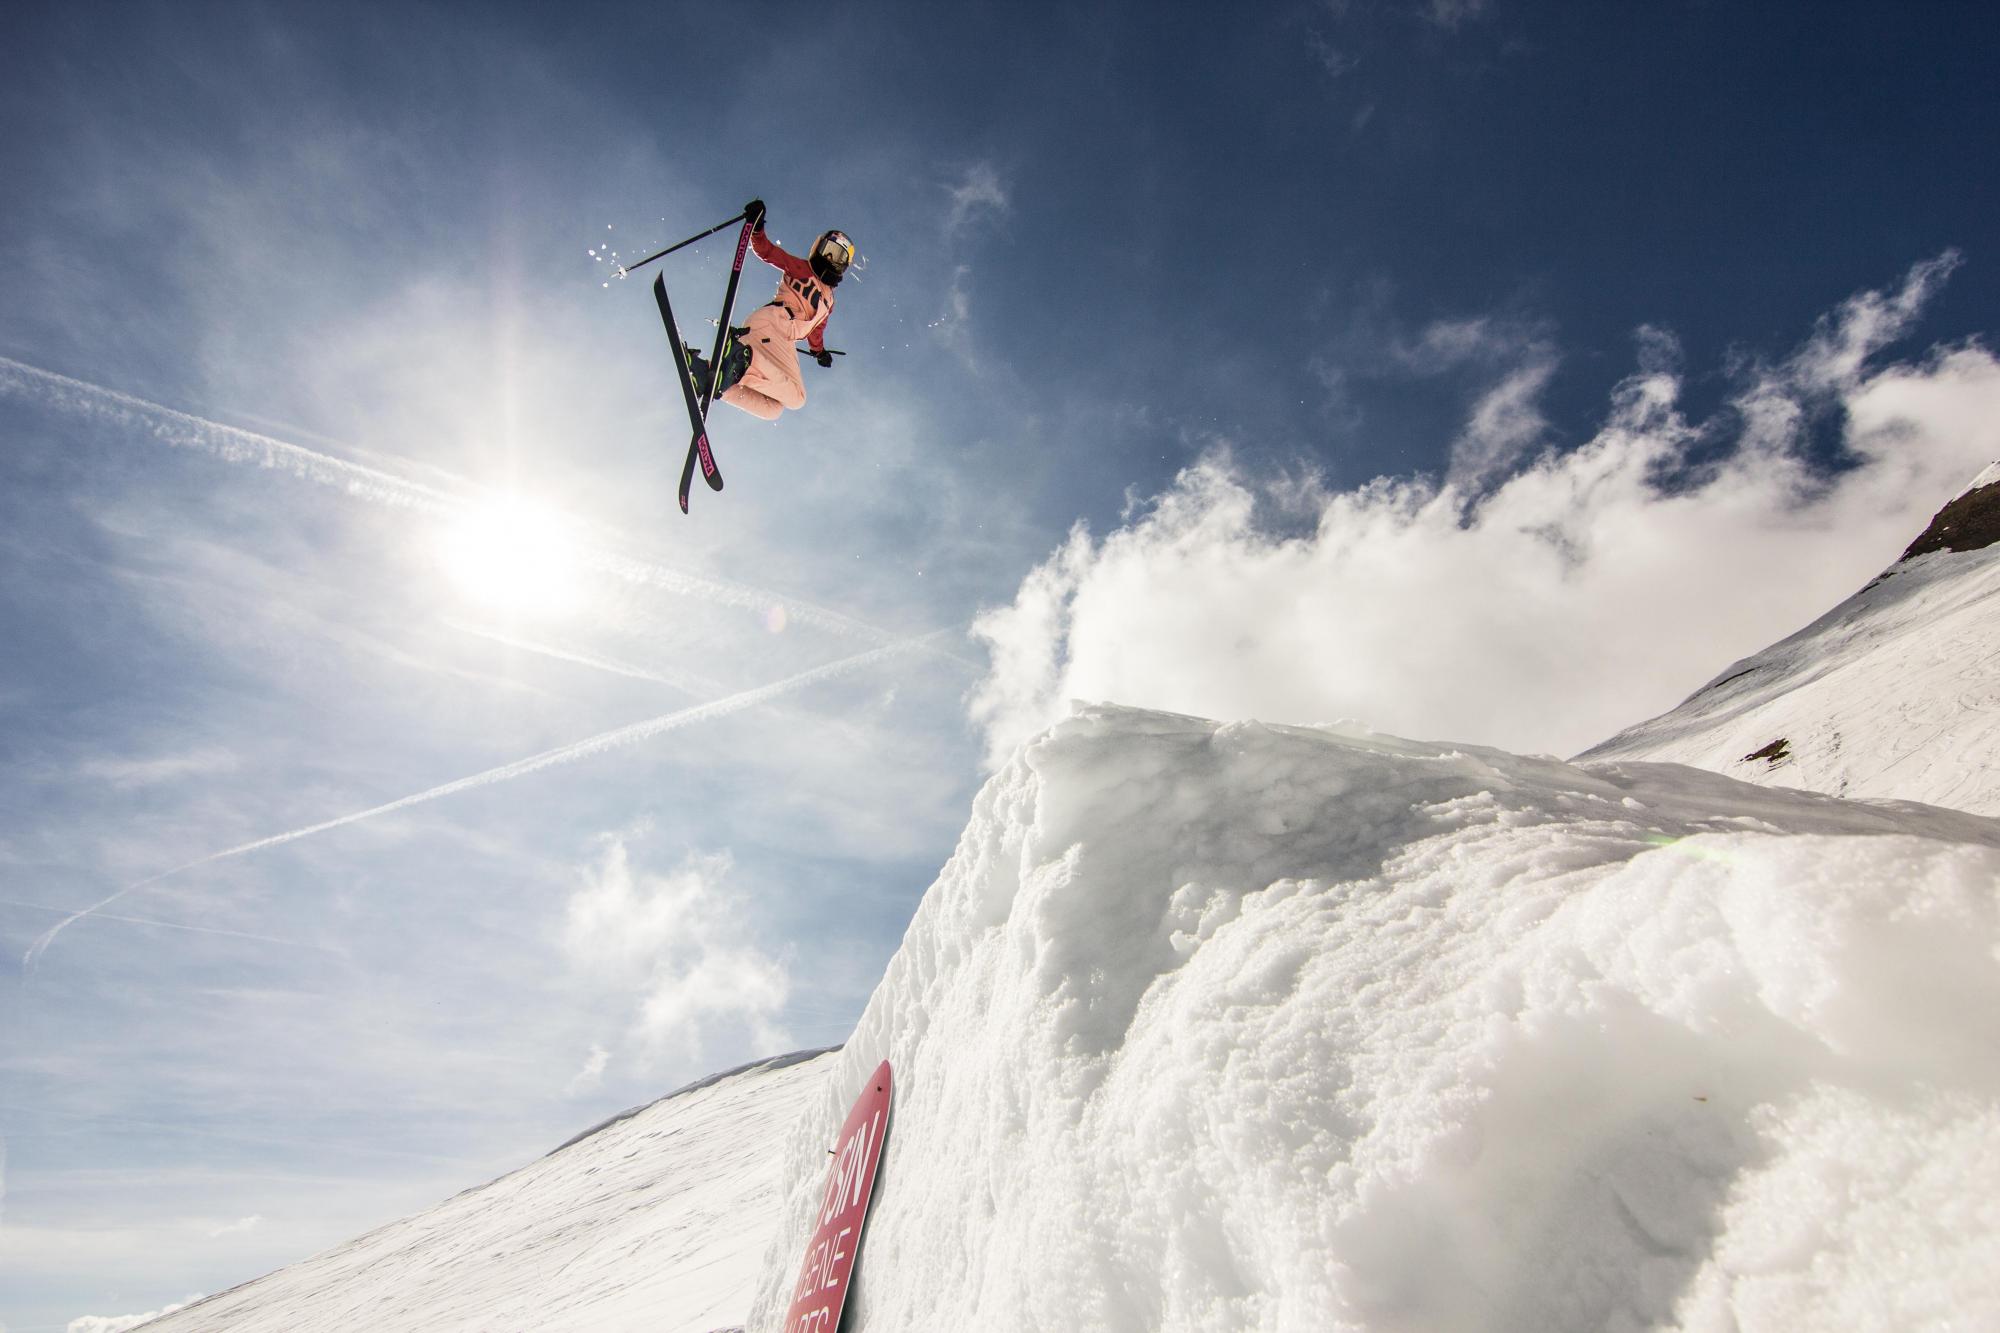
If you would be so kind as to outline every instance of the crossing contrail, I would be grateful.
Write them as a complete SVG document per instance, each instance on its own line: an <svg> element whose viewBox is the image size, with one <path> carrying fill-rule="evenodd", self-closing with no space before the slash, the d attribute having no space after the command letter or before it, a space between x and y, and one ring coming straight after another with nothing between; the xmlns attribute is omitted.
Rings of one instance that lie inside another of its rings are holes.
<svg viewBox="0 0 2000 1333"><path fill-rule="evenodd" d="M218 851L121 888L98 903L70 914L33 942L22 957L23 972L30 972L58 935L75 922L98 913L133 892L192 869L305 838L469 790L492 785L630 745L688 725L740 712L782 695L863 669L896 655L923 648L950 630L915 636L822 665L772 683L619 728L360 811Z"/></svg>
<svg viewBox="0 0 2000 1333"><path fill-rule="evenodd" d="M120 391L0 356L0 395L33 401L68 414L137 431L174 447L198 451L230 463L254 465L372 502L449 519L475 511L486 499L485 488L470 479L456 479L456 490L421 482L265 435L186 413ZM597 527L600 540L580 545L576 557L582 566L623 581L761 616L781 605L790 621L886 645L898 639L892 632L843 613L766 588L688 572L623 554L601 541L611 534ZM935 650L973 667L959 655L943 649ZM587 530L597 526L566 520L569 526Z"/></svg>
<svg viewBox="0 0 2000 1333"><path fill-rule="evenodd" d="M455 513L461 502L445 491L266 436L182 412L129 394L0 356L0 393L36 401L69 414L138 431L174 447L197 450L231 463L250 463L380 503L438 513Z"/></svg>
<svg viewBox="0 0 2000 1333"><path fill-rule="evenodd" d="M448 620L449 628L502 646L628 678L664 685L695 695L712 691L717 687L706 680L688 673L646 668L556 645L529 640L490 629Z"/></svg>
<svg viewBox="0 0 2000 1333"><path fill-rule="evenodd" d="M309 949L324 952L338 952L323 946L295 940L230 929L100 912L98 918L122 923L241 939L299 949ZM8 899L0 899L0 906L4 906L59 915L70 915L73 909L59 908Z"/></svg>

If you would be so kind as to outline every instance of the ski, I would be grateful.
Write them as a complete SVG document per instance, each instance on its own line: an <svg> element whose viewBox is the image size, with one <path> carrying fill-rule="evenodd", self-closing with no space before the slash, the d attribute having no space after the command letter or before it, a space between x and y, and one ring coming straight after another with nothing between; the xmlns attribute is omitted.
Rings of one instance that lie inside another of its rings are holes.
<svg viewBox="0 0 2000 1333"><path fill-rule="evenodd" d="M652 289L671 344L675 366L688 408L693 435L679 484L678 501L683 514L688 512L693 471L698 460L712 488L721 490L722 480L708 441L705 420L706 405L693 382L687 352L676 325L662 275L656 275Z"/></svg>
<svg viewBox="0 0 2000 1333"><path fill-rule="evenodd" d="M745 214L718 324L715 346L708 363L712 372L708 386L698 393L690 373L686 349L676 326L662 275L655 275L654 294L673 349L676 366L688 408L693 432L679 485L678 500L682 512L687 514L693 474L699 462L704 479L712 490L721 491L724 482L715 461L706 428L706 414L711 404L715 377L720 373L723 351L729 336L730 318L753 228L759 219Z"/></svg>

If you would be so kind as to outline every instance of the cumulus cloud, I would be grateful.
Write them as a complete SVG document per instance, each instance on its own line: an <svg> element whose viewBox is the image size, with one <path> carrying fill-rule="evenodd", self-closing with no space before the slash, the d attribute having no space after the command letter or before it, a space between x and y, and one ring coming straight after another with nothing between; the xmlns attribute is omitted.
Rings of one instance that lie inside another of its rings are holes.
<svg viewBox="0 0 2000 1333"><path fill-rule="evenodd" d="M733 864L727 855L691 856L670 873L653 873L635 866L627 836L610 835L568 904L564 945L577 969L601 983L637 995L634 1031L643 1047L698 1054L704 1032L715 1024L743 1024L764 1049L782 1048L789 1039L776 1020L790 993L790 978L779 960L760 949L727 884Z"/></svg>
<svg viewBox="0 0 2000 1333"><path fill-rule="evenodd" d="M1803 625L1881 570L1940 505L2000 452L2000 361L1979 345L1937 348L1916 362L1871 367L1871 357L1904 332L1957 259L1949 254L1915 267L1896 291L1861 293L1827 317L1789 358L1740 368L1736 399L1713 420L1689 421L1681 409L1678 352L1668 334L1640 329L1638 369L1618 386L1596 436L1567 454L1538 453L1473 490L1455 468L1444 481L1381 479L1349 492L1248 478L1224 450L1206 456L1121 528L1099 539L1081 527L1024 580L1011 604L983 613L973 631L988 645L991 667L970 701L994 763L1079 697L1220 717L1305 722L1353 719L1395 733L1568 754L1670 706L1728 664ZM1533 361L1478 408L1467 431L1506 444L1531 437ZM1832 477L1805 461L1807 421L1838 410L1855 467ZM1440 356L1483 343L1474 330L1435 330Z"/></svg>
<svg viewBox="0 0 2000 1333"><path fill-rule="evenodd" d="M192 1295L185 1301L165 1306L158 1310L141 1314L121 1316L100 1316L86 1315L70 1320L67 1326L67 1333L124 1333L143 1324L184 1308L202 1298L198 1295Z"/></svg>

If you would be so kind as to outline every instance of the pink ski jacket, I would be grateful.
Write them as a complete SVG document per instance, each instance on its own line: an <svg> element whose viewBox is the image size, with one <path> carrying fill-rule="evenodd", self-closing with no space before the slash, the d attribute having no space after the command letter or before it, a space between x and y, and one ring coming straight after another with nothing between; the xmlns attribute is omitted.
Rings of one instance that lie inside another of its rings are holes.
<svg viewBox="0 0 2000 1333"><path fill-rule="evenodd" d="M833 290L813 273L808 262L783 250L760 229L752 232L752 248L760 259L780 269L784 276L778 285L775 298L770 304L783 307L790 317L789 336L795 339L803 338L816 355L824 349L824 328L834 306Z"/></svg>

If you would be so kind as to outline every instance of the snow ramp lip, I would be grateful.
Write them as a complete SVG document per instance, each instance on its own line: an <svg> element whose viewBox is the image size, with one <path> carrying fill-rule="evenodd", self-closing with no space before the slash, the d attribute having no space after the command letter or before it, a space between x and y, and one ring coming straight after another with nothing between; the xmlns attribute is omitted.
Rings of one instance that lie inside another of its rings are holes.
<svg viewBox="0 0 2000 1333"><path fill-rule="evenodd" d="M708 1075L677 1088L653 1102L638 1105L618 1113L575 1135L543 1156L552 1156L663 1102L710 1087L739 1075L756 1072L774 1072L843 1049L840 1043L828 1047L805 1049L752 1061L733 1068Z"/></svg>

